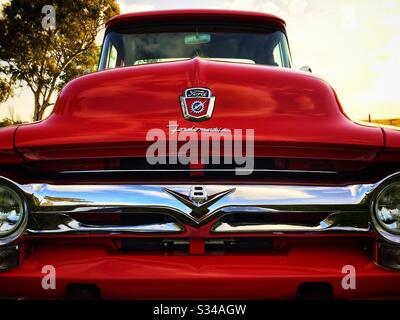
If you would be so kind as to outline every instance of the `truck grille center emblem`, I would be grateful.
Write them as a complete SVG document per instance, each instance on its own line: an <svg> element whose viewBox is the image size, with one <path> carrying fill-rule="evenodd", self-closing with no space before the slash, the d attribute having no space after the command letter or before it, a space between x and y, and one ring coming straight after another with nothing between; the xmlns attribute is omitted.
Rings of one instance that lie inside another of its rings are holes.
<svg viewBox="0 0 400 320"><path fill-rule="evenodd" d="M204 187L200 186L192 186L189 195L189 199L195 204L199 205L207 200L207 193Z"/></svg>
<svg viewBox="0 0 400 320"><path fill-rule="evenodd" d="M189 214L196 223L200 223L210 212L209 208L215 203L224 197L231 193L235 191L235 188L230 189L219 192L209 196L204 186L191 186L190 190L188 195L166 188L164 190L171 195L188 207L193 211Z"/></svg>
<svg viewBox="0 0 400 320"><path fill-rule="evenodd" d="M188 120L197 122L204 121L211 118L214 108L215 98L212 94L211 90L206 88L190 88L185 90L184 95L180 97L180 102L184 118Z"/></svg>

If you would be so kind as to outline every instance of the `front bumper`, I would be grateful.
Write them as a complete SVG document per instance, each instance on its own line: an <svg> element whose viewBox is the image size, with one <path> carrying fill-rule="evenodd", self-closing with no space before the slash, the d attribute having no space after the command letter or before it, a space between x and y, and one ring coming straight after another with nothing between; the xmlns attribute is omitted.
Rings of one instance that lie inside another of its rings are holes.
<svg viewBox="0 0 400 320"><path fill-rule="evenodd" d="M174 256L117 254L100 245L91 245L81 246L69 244L47 245L40 246L27 257L22 265L15 269L0 274L0 297L36 299L61 299L66 297L66 288L72 284L93 284L100 289L101 297L107 299L295 299L300 284L310 282L314 283L325 282L332 286L334 299L365 299L400 298L400 272L387 270L374 264L359 245L330 246L322 245L297 245L284 254L233 256ZM54 266L56 271L56 288L46 290L42 288L43 273L42 268L47 265ZM346 290L341 286L346 273L342 273L343 266L354 266L356 273L356 288Z"/></svg>

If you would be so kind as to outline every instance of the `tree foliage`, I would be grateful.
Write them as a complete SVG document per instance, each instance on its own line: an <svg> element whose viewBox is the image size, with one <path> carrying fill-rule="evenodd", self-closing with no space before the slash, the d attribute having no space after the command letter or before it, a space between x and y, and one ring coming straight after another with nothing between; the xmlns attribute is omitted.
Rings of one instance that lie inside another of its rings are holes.
<svg viewBox="0 0 400 320"><path fill-rule="evenodd" d="M14 125L20 124L24 123L20 120L17 120L15 121L10 118L7 117L0 120L0 128L2 127L6 127Z"/></svg>
<svg viewBox="0 0 400 320"><path fill-rule="evenodd" d="M12 93L13 86L5 79L0 78L0 103L1 103L7 100L10 95L11 97Z"/></svg>
<svg viewBox="0 0 400 320"><path fill-rule="evenodd" d="M18 81L26 84L34 94L34 121L41 120L46 110L52 103L52 96L67 82L81 74L87 69L93 70L98 61L99 49L96 45L95 40L105 21L119 13L119 7L115 0L12 0L3 7L3 16L0 20L0 102L7 100ZM45 16L42 12L42 8L47 5L51 5L55 8L56 18L55 29L45 30L42 26L42 20Z"/></svg>

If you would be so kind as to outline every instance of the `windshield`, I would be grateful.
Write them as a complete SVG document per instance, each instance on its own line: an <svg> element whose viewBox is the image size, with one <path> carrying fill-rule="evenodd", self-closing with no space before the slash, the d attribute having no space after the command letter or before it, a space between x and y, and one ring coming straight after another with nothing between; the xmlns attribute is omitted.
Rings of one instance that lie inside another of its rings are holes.
<svg viewBox="0 0 400 320"><path fill-rule="evenodd" d="M184 32L135 32L127 30L123 31L111 31L106 34L104 42L100 64L100 70L129 66L182 60L189 59L197 56L206 59L231 62L266 65L280 67L290 67L290 57L286 37L283 31L244 32L220 30L202 31L192 27L196 30Z"/></svg>

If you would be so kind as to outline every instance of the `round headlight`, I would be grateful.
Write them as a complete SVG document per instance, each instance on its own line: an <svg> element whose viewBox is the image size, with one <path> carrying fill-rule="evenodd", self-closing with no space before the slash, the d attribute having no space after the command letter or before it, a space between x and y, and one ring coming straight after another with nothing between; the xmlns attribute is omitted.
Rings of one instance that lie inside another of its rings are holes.
<svg viewBox="0 0 400 320"><path fill-rule="evenodd" d="M374 212L375 210L375 217L379 225L383 230L388 232L391 234L400 235L400 182L395 182L384 187L379 193L376 198Z"/></svg>
<svg viewBox="0 0 400 320"><path fill-rule="evenodd" d="M23 226L24 222L26 222L25 216L26 214L25 205L24 201L19 194L10 188L4 185L0 185L0 243L6 243L14 240L13 235L20 236L17 234Z"/></svg>

